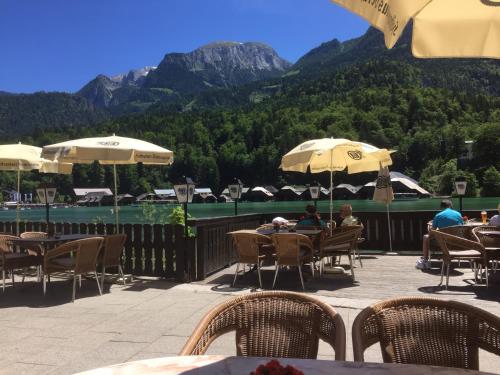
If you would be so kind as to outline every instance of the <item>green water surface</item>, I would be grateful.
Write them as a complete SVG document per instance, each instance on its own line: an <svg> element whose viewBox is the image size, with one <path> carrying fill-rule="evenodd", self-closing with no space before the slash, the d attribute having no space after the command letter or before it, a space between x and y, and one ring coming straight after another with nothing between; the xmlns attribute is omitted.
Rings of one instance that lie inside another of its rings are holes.
<svg viewBox="0 0 500 375"><path fill-rule="evenodd" d="M50 208L50 221L57 222L90 223L95 222L114 223L114 216L113 207L67 207ZM244 202L238 204L238 214L258 213L303 212L306 204L311 203L304 201L296 201L292 202ZM190 204L188 210L193 217L198 218L230 216L234 215L234 203L215 203L211 204ZM394 201L390 206L390 211L408 211L439 210L440 199L434 198L427 199ZM347 203L352 204L354 212L376 212L385 211L385 205L369 200L352 200L348 201L334 200L334 212L338 212L341 205ZM151 223L151 220L146 218L140 205L120 207L120 223ZM480 210L484 209L495 210L500 201L500 198L468 198L463 201L464 210ZM45 221L45 209L41 208L25 209L20 212L21 221ZM155 206L157 212L154 221L157 222L159 217L164 217L177 205L173 204ZM15 209L0 211L0 221L14 221L16 217ZM327 217L329 210L329 201L320 201L317 208L323 217ZM454 207L459 208L458 199L453 199Z"/></svg>

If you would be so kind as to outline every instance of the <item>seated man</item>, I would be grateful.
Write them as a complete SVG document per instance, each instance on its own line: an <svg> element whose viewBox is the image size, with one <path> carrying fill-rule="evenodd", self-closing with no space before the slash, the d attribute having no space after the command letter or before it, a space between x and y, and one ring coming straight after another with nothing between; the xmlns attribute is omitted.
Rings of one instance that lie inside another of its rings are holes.
<svg viewBox="0 0 500 375"><path fill-rule="evenodd" d="M457 211L452 209L452 202L449 200L442 200L440 206L442 210L436 215L432 221L432 229L439 229L452 226L464 224L461 214ZM425 234L423 238L423 257L417 260L416 268L421 269L430 269L430 263L429 259L430 253L430 241L429 234Z"/></svg>
<svg viewBox="0 0 500 375"><path fill-rule="evenodd" d="M320 217L315 206L313 205L307 205L306 208L306 215L305 215L298 220L297 225L312 226L318 227L325 228L327 227L326 223Z"/></svg>

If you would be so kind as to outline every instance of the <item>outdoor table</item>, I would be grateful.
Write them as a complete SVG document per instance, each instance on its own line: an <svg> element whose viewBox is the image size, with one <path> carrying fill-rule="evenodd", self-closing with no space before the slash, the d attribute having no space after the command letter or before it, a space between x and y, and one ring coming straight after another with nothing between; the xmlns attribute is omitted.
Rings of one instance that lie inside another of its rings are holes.
<svg viewBox="0 0 500 375"><path fill-rule="evenodd" d="M500 230L496 230L494 231L482 231L481 234L487 236L496 238L500 238Z"/></svg>
<svg viewBox="0 0 500 375"><path fill-rule="evenodd" d="M104 367L80 373L79 375L122 375L126 374L143 375L157 374L170 375L185 373L203 375L207 374L228 375L251 374L259 365L268 363L273 358L214 356L189 356L167 357L131 362ZM283 366L292 365L306 375L324 374L347 375L374 374L380 375L385 374L425 375L429 374L451 375L488 374L484 372L454 368L431 366L357 362L352 362L306 359L278 359Z"/></svg>
<svg viewBox="0 0 500 375"><path fill-rule="evenodd" d="M12 240L11 242L14 246L23 247L35 246L40 245L45 248L52 247L60 243L72 241L82 239L96 237L104 236L105 235L93 234L68 234L59 236L32 238L21 238Z"/></svg>

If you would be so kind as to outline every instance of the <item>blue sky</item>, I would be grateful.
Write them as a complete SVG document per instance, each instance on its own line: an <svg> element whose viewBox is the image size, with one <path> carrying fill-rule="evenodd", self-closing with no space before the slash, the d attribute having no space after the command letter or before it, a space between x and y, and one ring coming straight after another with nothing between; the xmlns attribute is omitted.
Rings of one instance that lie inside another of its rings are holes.
<svg viewBox="0 0 500 375"><path fill-rule="evenodd" d="M0 90L14 92L57 91L75 92L98 74L113 75L148 65L157 65L167 52L187 52L212 41L228 40L235 41L259 41L269 44L283 57L293 62L305 53L323 42L336 38L344 40L361 35L368 27L364 21L326 0L0 0Z"/></svg>

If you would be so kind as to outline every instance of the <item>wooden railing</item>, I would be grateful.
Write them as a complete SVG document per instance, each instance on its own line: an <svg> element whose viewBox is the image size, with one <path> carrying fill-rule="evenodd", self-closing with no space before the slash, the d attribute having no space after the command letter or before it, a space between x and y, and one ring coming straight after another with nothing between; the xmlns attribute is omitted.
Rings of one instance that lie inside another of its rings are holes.
<svg viewBox="0 0 500 375"><path fill-rule="evenodd" d="M236 253L228 232L243 229L253 229L266 222L271 222L273 217L280 216L291 219L297 219L301 214L254 214L229 217L200 219L188 221L188 225L194 228L195 237L185 239L183 226L178 225L148 224L122 224L118 231L127 235L123 259L125 272L140 276L155 276L185 282L204 279L209 275L234 263L236 259ZM436 211L419 211L415 212L393 212L390 216L393 252L421 251L422 237L427 231L427 223L435 215ZM387 217L384 212L368 212L358 214L365 227L363 235L366 240L360 245L361 249L389 251L389 235ZM101 224L51 223L49 233L74 234L115 234L115 224ZM47 231L46 224L39 222L20 222L19 232L30 231ZM17 233L16 222L0 222L0 233ZM463 213L470 217L480 217L479 211L468 211Z"/></svg>

